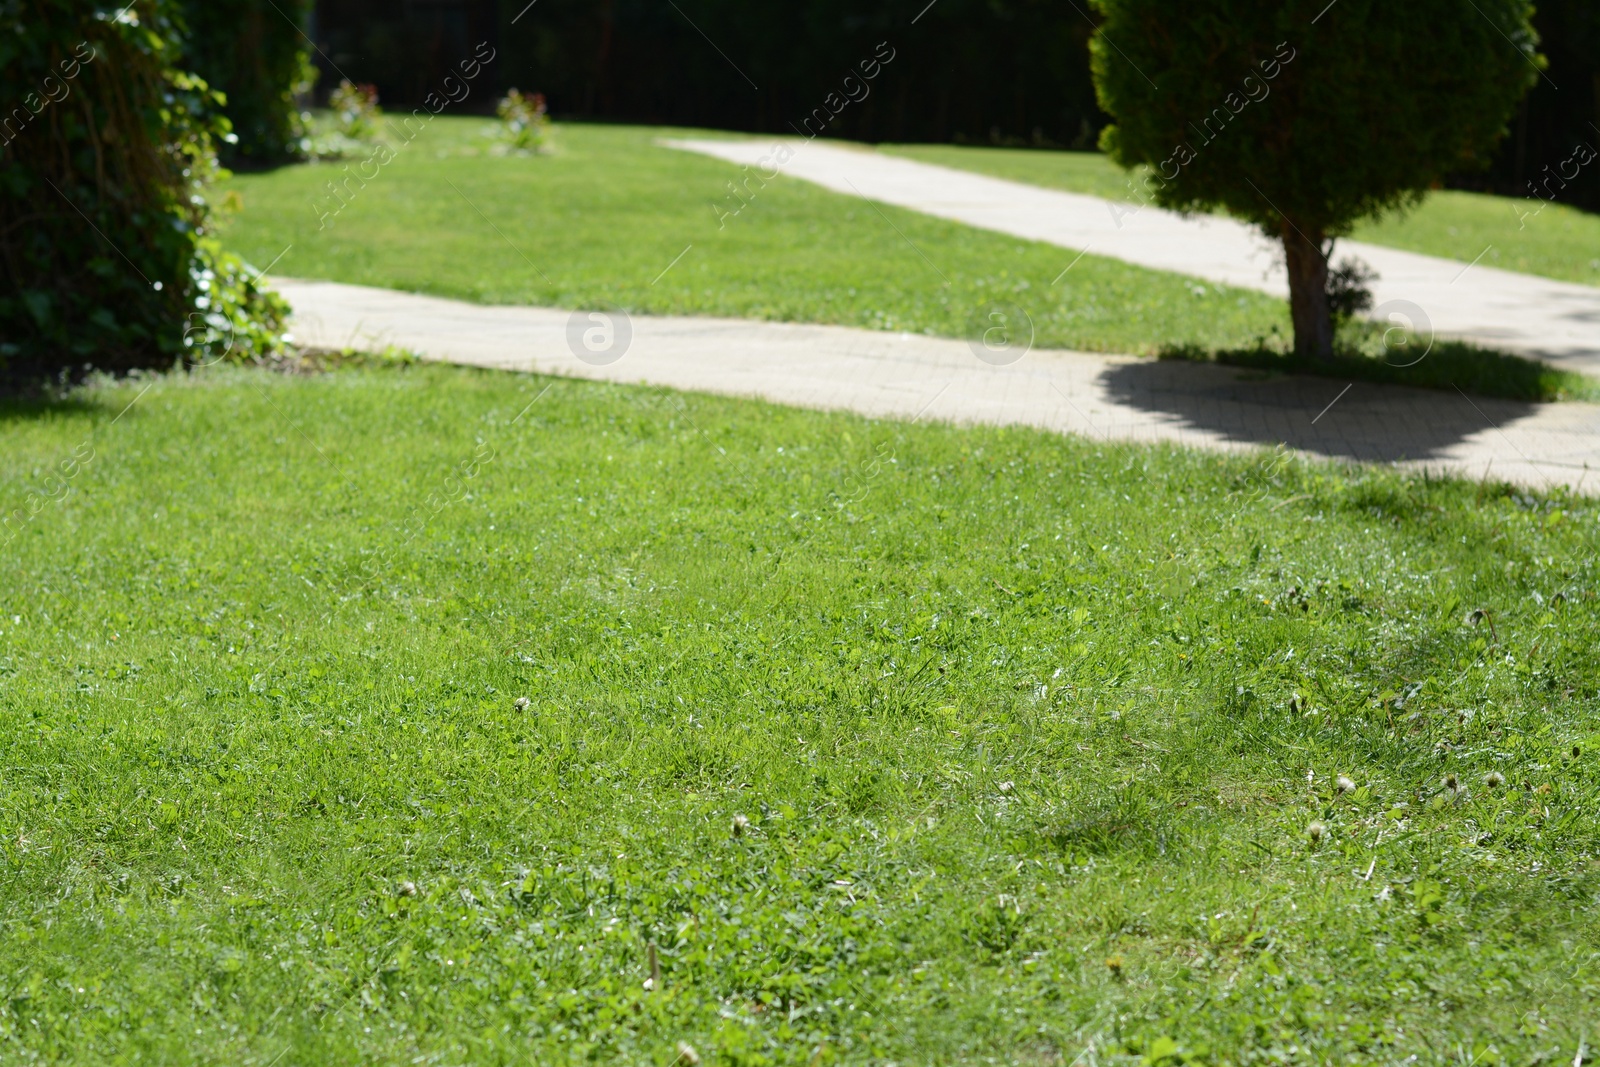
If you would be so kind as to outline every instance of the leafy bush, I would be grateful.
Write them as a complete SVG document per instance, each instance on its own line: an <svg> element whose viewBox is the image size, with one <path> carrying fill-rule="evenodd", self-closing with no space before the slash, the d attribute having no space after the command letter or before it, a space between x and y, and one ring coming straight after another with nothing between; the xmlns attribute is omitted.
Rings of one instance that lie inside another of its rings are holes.
<svg viewBox="0 0 1600 1067"><path fill-rule="evenodd" d="M218 172L214 144L231 133L216 92L176 66L179 24L170 0L138 0L119 14L92 11L76 0L45 0L24 5L0 1L0 101L17 103L3 119L4 144L0 146L0 377L13 381L95 368L114 371L170 365L188 350L199 361L273 353L287 307L250 280L247 268L207 238L208 208L202 190Z"/></svg>
<svg viewBox="0 0 1600 1067"><path fill-rule="evenodd" d="M300 156L305 133L295 101L296 92L308 91L317 73L307 58L307 42L301 31L311 10L310 0L182 0L181 13L185 31L185 65L226 97L225 112L232 124L238 142L222 147L223 160L230 165L272 165Z"/></svg>
<svg viewBox="0 0 1600 1067"><path fill-rule="evenodd" d="M344 136L359 141L369 139L377 133L377 121L381 115L376 88L371 84L356 85L344 79L330 97L329 106L339 122L340 131Z"/></svg>
<svg viewBox="0 0 1600 1067"><path fill-rule="evenodd" d="M301 143L303 156L315 160L333 160L356 157L369 158L373 146L381 136L380 120L382 116L376 88L369 84L357 85L344 79L330 95L328 109L305 114L305 136Z"/></svg>
<svg viewBox="0 0 1600 1067"><path fill-rule="evenodd" d="M504 125L504 139L513 150L536 152L542 149L547 142L550 123L545 98L541 93L524 94L514 87L497 104L497 113Z"/></svg>
<svg viewBox="0 0 1600 1067"><path fill-rule="evenodd" d="M257 275L236 255L223 251L219 240L204 236L197 242L196 253L190 267L193 310L188 313L183 334L184 358L191 363L201 365L219 362L260 362L278 357L283 351L290 308L278 294L262 287Z"/></svg>

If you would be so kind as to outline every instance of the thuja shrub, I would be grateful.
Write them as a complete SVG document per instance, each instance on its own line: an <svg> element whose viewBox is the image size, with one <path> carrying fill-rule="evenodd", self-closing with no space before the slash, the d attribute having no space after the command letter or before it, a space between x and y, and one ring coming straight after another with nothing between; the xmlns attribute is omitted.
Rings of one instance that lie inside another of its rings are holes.
<svg viewBox="0 0 1600 1067"><path fill-rule="evenodd" d="M1334 313L1357 310L1348 302L1360 289L1349 275L1331 277L1333 242L1363 219L1414 205L1449 176L1485 167L1542 64L1529 0L1143 0L1094 0L1104 20L1091 43L1094 78L1102 107L1115 121L1102 132L1101 145L1120 165L1149 167L1139 198L1182 211L1224 208L1282 245L1290 286L1290 309L1297 355L1332 360Z"/></svg>
<svg viewBox="0 0 1600 1067"><path fill-rule="evenodd" d="M73 0L0 0L0 281L0 377L7 384L93 368L111 371L273 355L281 342L286 305L258 286L251 271L207 236L206 184L218 174L215 144L230 133L217 93L178 66L178 27L168 0L139 0L124 9Z"/></svg>
<svg viewBox="0 0 1600 1067"><path fill-rule="evenodd" d="M222 158L229 166L266 166L288 161L303 154L304 131L295 101L296 89L309 90L316 74L307 57L308 43L302 31L311 7L309 0L182 0L181 11L185 31L187 67L226 97L224 109L238 140L221 146Z"/></svg>

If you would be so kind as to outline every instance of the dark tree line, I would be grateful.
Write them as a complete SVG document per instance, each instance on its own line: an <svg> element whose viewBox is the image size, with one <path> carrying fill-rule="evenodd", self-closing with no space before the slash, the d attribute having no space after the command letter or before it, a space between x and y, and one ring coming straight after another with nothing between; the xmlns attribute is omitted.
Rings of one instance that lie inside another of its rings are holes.
<svg viewBox="0 0 1600 1067"><path fill-rule="evenodd" d="M865 100L842 110L828 134L872 141L953 141L1089 148L1108 119L1095 105L1087 49L1093 11L1079 0L875 0L537 0L445 0L399 6L379 0L319 0L313 33L328 58L314 56L326 88L343 74L376 85L386 101L414 105L480 40L490 40L501 52L492 72L496 87L543 91L557 117L677 124L779 133L801 123L880 42L887 41L897 56ZM1540 6L1534 21L1551 64L1519 113L1490 170L1461 175L1454 184L1523 196L1547 166L1559 166L1581 142L1600 148L1600 9L1592 0L1553 0ZM1561 199L1600 210L1600 166L1590 166L1559 190Z"/></svg>
<svg viewBox="0 0 1600 1067"><path fill-rule="evenodd" d="M527 1L438 3L404 16L379 0L328 0L318 6L316 34L331 62L353 79L375 83L384 99L411 104L446 74L454 56L481 39L491 39L501 52L494 74L501 86L544 92L557 116L705 126L765 132L790 132L841 88L843 80L887 43L897 57L864 99L842 110L829 129L830 135L869 140L976 141L1090 147L1103 120L1096 108L1086 54L1092 23L1067 5L1039 0L882 0L810 0L804 4L723 0L541 0L512 24Z"/></svg>

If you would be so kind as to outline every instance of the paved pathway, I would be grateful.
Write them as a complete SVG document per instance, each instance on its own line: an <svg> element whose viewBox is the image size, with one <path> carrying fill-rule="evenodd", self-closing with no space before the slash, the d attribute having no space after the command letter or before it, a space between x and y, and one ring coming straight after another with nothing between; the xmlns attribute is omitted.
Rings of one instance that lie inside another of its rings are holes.
<svg viewBox="0 0 1600 1067"><path fill-rule="evenodd" d="M793 139L769 140L681 140L662 143L750 166L754 173L770 175L776 170L848 195L856 195L978 227L1286 297L1287 280L1273 247L1253 228L1222 217L1185 218L1169 211L1052 190L885 155L869 149ZM1407 301L1421 308L1436 332L1539 356L1562 365L1600 375L1600 289L1350 241L1340 241L1333 262L1349 254L1364 260L1380 274L1373 291L1377 302ZM793 156L779 168L775 145L787 145Z"/></svg>
<svg viewBox="0 0 1600 1067"><path fill-rule="evenodd" d="M329 347L398 345L435 359L480 366L754 397L806 407L850 410L873 416L1029 426L1114 440L1161 441L1228 449L1281 443L1325 457L1392 462L1545 488L1562 483L1590 493L1600 492L1600 406L1580 404L1539 405L1321 379L1271 379L1230 368L1058 351L976 350L964 341L838 327L687 317L632 317L525 307L488 307L423 296L333 283L278 280L274 283L294 307L294 334L304 344Z"/></svg>

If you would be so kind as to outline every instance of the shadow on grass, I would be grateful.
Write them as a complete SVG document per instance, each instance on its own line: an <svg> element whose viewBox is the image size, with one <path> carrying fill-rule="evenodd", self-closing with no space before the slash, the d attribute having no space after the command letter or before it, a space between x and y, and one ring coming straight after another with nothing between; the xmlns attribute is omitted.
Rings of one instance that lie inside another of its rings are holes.
<svg viewBox="0 0 1600 1067"><path fill-rule="evenodd" d="M62 366L58 363L36 363L0 358L0 424L65 415L98 415L113 407L114 399L106 399L104 385L131 383L166 373L162 368L144 368L101 370L88 363Z"/></svg>
<svg viewBox="0 0 1600 1067"><path fill-rule="evenodd" d="M111 409L110 405L76 393L60 396L53 396L41 393L34 393L22 395L6 395L0 392L0 425L62 415L91 415L103 413Z"/></svg>
<svg viewBox="0 0 1600 1067"><path fill-rule="evenodd" d="M1171 816L1171 798L1158 795L1152 787L1135 781L1119 788L1104 788L1082 801L1074 812L1076 816L1042 824L1035 830L1037 836L1057 851L1070 856L1104 856L1130 854L1147 857L1165 856L1181 838Z"/></svg>
<svg viewBox="0 0 1600 1067"><path fill-rule="evenodd" d="M64 415L117 415L129 399L106 399L104 386L134 385L159 379L180 380L187 376L211 374L213 368L178 365L165 370L138 370L128 373L85 372L71 376L0 376L0 424ZM391 346L376 352L308 347L293 350L281 358L257 361L227 361L220 369L252 368L267 373L306 377L356 370L404 370L423 362L417 354Z"/></svg>
<svg viewBox="0 0 1600 1067"><path fill-rule="evenodd" d="M1550 366L1537 360L1481 348L1465 342L1436 340L1420 358L1406 356L1406 350L1371 352L1372 345L1344 345L1329 361L1300 356L1264 345L1242 350L1209 350L1196 345L1170 346L1159 351L1159 359L1221 364L1263 371L1453 391L1525 402L1600 401L1600 379Z"/></svg>

